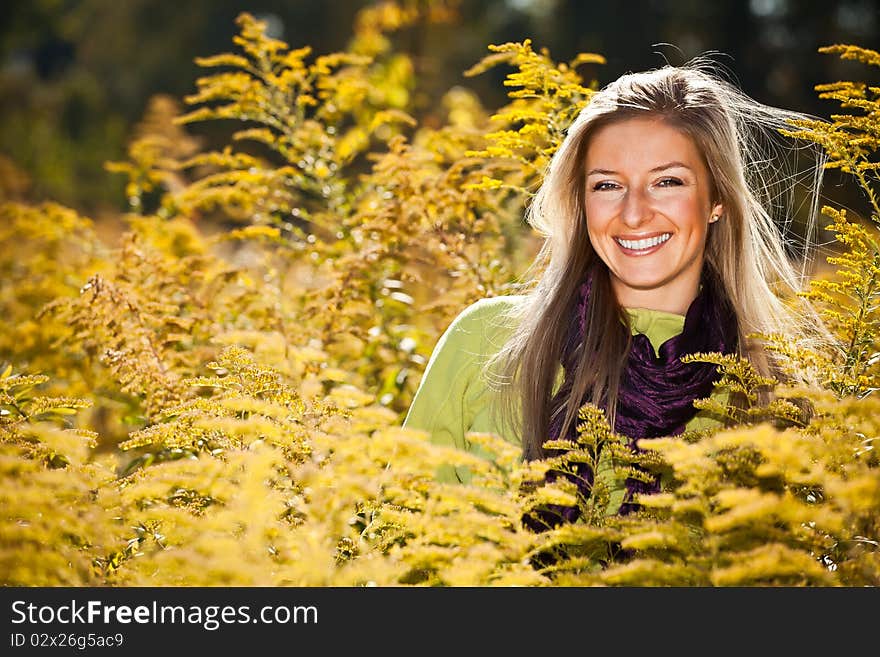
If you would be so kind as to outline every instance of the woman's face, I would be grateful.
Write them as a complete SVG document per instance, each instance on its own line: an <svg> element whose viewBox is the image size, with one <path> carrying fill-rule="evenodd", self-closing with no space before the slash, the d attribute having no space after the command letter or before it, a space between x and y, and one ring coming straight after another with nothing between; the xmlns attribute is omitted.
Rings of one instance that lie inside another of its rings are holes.
<svg viewBox="0 0 880 657"><path fill-rule="evenodd" d="M610 270L612 286L618 301L624 307L653 309L684 315L698 292L710 217L724 212L720 204L712 205L710 196L711 184L709 172L703 157L690 137L657 118L633 118L601 127L593 134L587 150L585 208L589 237L593 247Z"/></svg>

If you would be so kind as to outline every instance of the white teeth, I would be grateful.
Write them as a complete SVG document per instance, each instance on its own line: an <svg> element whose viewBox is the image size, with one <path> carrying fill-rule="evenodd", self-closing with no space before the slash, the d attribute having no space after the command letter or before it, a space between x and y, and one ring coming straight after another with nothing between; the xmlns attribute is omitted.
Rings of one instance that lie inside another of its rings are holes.
<svg viewBox="0 0 880 657"><path fill-rule="evenodd" d="M671 233L666 233L661 235L649 238L638 240L627 240L615 238L618 243L624 247L631 250L644 250L658 245L666 241L671 238Z"/></svg>

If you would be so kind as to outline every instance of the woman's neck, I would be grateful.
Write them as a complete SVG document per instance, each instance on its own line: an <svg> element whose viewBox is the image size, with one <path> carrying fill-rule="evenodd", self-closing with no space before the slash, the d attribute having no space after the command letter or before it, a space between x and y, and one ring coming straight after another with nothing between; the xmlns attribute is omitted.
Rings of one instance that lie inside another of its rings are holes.
<svg viewBox="0 0 880 657"><path fill-rule="evenodd" d="M700 283L699 279L694 281L686 280L674 280L660 287L656 287L641 289L625 286L612 278L612 288L621 307L632 309L642 309L660 311L684 316L692 303L699 293Z"/></svg>

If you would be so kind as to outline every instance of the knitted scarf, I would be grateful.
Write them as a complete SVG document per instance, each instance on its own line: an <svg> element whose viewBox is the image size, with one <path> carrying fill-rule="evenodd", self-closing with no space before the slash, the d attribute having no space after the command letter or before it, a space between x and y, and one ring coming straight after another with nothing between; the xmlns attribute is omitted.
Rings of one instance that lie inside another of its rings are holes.
<svg viewBox="0 0 880 657"><path fill-rule="evenodd" d="M687 310L682 333L669 339L661 345L657 356L647 336L640 334L632 335L631 346L619 387L614 432L627 437L630 448L639 451L636 442L641 439L681 434L696 412L693 400L710 396L717 376L717 366L710 363L683 363L680 358L688 353L707 352L734 353L738 345L736 317L720 291L720 284L706 267L700 291ZM589 275L581 287L563 351L564 380L551 403L551 408L560 409L571 392L585 330L592 279ZM552 505L527 523L534 528L544 528L577 518L577 508ZM626 480L626 492L619 514L628 514L637 508L633 501L634 494L657 492L659 488L659 477L651 474L651 481L644 482L630 478ZM594 475L586 464L578 464L575 474L563 473L577 484L582 495L589 495ZM565 436L559 436L565 410L559 410L552 420L548 431L550 439L563 438L576 441L576 423L572 423ZM553 480L562 473L550 472L547 480ZM581 403L587 403L591 398L589 391Z"/></svg>

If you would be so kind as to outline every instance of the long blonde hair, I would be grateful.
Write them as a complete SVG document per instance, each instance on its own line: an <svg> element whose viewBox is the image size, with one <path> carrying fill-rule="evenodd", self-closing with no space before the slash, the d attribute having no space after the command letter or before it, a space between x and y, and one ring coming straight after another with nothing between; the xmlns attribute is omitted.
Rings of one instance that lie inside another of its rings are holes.
<svg viewBox="0 0 880 657"><path fill-rule="evenodd" d="M824 159L821 147L782 136L778 129L790 128L789 119L814 117L761 104L718 75L710 61L697 58L686 65L625 74L596 93L569 128L565 139L551 160L542 185L527 210L527 221L545 240L524 278L525 299L511 310L516 329L507 344L486 365L496 374L491 378L505 382L496 410L512 435L521 435L524 459L542 458L550 419L557 413L566 413L561 432L566 433L588 391L594 404L604 399L612 427L622 371L629 349L629 332L619 330L628 320L612 290L607 268L595 252L588 237L584 207L585 176L584 161L591 136L602 126L636 117L657 117L689 136L706 159L712 183L712 203L722 203L725 217L712 225L707 239L704 266L712 269L738 318L739 350L762 375L780 375L779 368L750 333L778 333L813 342L828 338L818 316L794 295L806 283L811 262L810 237L815 232ZM562 350L580 285L588 271L594 272L581 361L570 396L563 406L551 408L553 388L559 371ZM798 235L789 230L802 204L807 203L806 233ZM810 165L800 168L790 155L807 152Z"/></svg>

